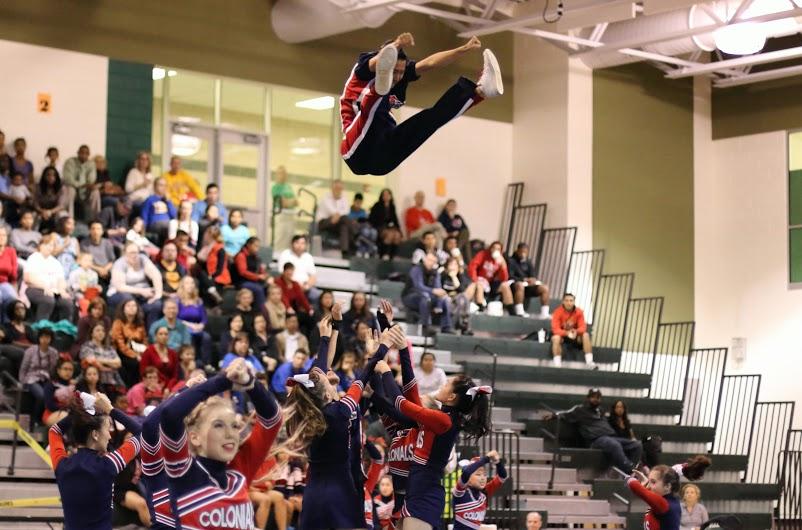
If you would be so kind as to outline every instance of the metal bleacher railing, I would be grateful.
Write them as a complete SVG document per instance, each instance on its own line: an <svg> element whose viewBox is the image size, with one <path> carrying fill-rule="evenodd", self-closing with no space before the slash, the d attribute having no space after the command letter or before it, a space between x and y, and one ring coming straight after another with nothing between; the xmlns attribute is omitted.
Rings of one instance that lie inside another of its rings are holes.
<svg viewBox="0 0 802 530"><path fill-rule="evenodd" d="M309 196L311 200L311 211L301 208L297 209L296 217L300 218L306 215L310 220L310 237L315 229L315 219L317 208L317 196L306 188L300 187L297 194L300 203L301 196ZM271 247L275 249L275 239L277 218L283 211L281 199L278 195L272 198L272 209L270 219L271 230L270 231L270 241Z"/></svg>
<svg viewBox="0 0 802 530"><path fill-rule="evenodd" d="M558 297L565 291L575 294L578 306L585 309L588 323L592 323L593 344L596 351L610 349L620 354L617 371L651 375L650 398L682 401L679 425L715 428L715 436L710 447L711 453L748 456L748 463L742 480L754 483L780 483L782 497L776 516L787 522L792 519L802 529L802 435L792 430L793 402L759 402L760 375L724 375L727 361L727 348L693 349L694 322L663 323L663 297L633 298L634 273L604 273L604 250L574 251L575 228L545 229L546 204L522 205L523 183L513 183L508 186L503 209L501 239L510 250L520 241L527 242L536 261L536 271ZM555 435L543 433L550 438Z"/></svg>
<svg viewBox="0 0 802 530"><path fill-rule="evenodd" d="M3 371L0 375L4 383L8 383L13 390L15 399L13 408L9 404L4 405L14 414L14 420L15 424L19 425L20 416L22 404L23 385L7 371ZM15 473L17 448L19 443L17 430L14 428L12 438L12 446L10 463L6 474L12 477Z"/></svg>

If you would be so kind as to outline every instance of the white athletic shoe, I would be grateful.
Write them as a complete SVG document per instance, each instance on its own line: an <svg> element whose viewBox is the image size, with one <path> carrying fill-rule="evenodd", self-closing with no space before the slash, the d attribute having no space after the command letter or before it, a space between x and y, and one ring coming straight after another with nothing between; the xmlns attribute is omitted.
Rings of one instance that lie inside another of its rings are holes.
<svg viewBox="0 0 802 530"><path fill-rule="evenodd" d="M477 84L480 88L485 98L492 98L504 94L503 82L499 65L495 56L490 49L485 49L483 52L484 63L482 73ZM377 68L377 78L378 76L378 66Z"/></svg>
<svg viewBox="0 0 802 530"><path fill-rule="evenodd" d="M375 89L378 94L383 96L389 93L393 85L393 73L397 60L398 54L398 50L393 44L389 44L380 50L377 56L376 70L375 75Z"/></svg>

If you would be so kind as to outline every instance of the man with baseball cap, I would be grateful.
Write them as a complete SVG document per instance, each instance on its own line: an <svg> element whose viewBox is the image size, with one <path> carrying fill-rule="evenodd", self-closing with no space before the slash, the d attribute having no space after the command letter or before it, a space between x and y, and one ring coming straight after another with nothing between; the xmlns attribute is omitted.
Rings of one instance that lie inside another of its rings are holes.
<svg viewBox="0 0 802 530"><path fill-rule="evenodd" d="M577 405L566 411L559 412L555 415L562 420L575 425L584 441L592 448L601 450L610 460L612 464L627 473L634 469L640 460L643 446L639 440L633 440L616 436L600 406L602 397L601 389L595 388L590 388L584 403ZM545 419L552 419L555 414L548 414Z"/></svg>

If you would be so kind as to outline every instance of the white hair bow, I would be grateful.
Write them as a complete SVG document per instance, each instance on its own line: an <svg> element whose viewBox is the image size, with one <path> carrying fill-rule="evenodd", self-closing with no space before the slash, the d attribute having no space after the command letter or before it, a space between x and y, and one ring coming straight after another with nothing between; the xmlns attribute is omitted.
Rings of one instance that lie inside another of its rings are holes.
<svg viewBox="0 0 802 530"><path fill-rule="evenodd" d="M314 383L310 379L309 374L298 374L288 378L286 385L291 387L299 384L307 388L311 388L314 387Z"/></svg>
<svg viewBox="0 0 802 530"><path fill-rule="evenodd" d="M681 477L685 476L684 475L683 472L684 468L684 464L677 464L673 466L672 465L672 469Z"/></svg>
<svg viewBox="0 0 802 530"><path fill-rule="evenodd" d="M466 391L466 395L469 395L474 400L477 394L490 395L493 391L492 387L488 386L476 386L470 388Z"/></svg>
<svg viewBox="0 0 802 530"><path fill-rule="evenodd" d="M80 397L82 401L84 410L89 414L94 416L96 413L95 406L96 398L90 394L84 392L80 392Z"/></svg>

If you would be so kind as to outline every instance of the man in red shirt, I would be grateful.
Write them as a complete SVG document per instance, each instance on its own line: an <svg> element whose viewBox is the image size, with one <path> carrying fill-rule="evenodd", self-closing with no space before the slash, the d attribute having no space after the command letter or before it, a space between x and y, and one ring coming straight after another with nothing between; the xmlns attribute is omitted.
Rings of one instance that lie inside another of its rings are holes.
<svg viewBox="0 0 802 530"><path fill-rule="evenodd" d="M442 248L442 243L447 234L443 226L439 222L435 221L433 214L429 210L424 207L425 197L424 192L419 190L414 194L414 205L406 210L405 215L405 225L408 239L420 238L424 233L429 232L434 233L437 239L437 246Z"/></svg>
<svg viewBox="0 0 802 530"><path fill-rule="evenodd" d="M510 315L525 316L521 307L521 312L516 312L507 265L503 256L501 243L497 241L492 243L490 247L477 253L468 265L468 274L472 281L479 284L480 288L486 293L486 298L493 299L497 294L501 296L504 307Z"/></svg>
<svg viewBox="0 0 802 530"><path fill-rule="evenodd" d="M552 316L552 352L555 366L561 366L562 343L569 342L581 348L585 356L585 362L589 367L596 368L593 358L591 339L582 309L575 306L575 298L573 294L567 292L563 297L561 306L556 309Z"/></svg>
<svg viewBox="0 0 802 530"><path fill-rule="evenodd" d="M299 283L292 280L295 269L295 266L290 262L286 262L283 267L282 274L275 280L275 284L282 290L282 300L286 308L288 314L297 314L302 328L308 330L313 322L312 316L314 311L303 291L303 289Z"/></svg>

